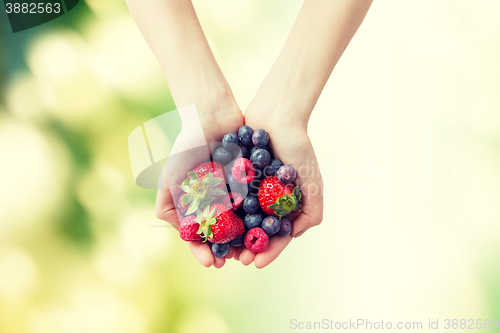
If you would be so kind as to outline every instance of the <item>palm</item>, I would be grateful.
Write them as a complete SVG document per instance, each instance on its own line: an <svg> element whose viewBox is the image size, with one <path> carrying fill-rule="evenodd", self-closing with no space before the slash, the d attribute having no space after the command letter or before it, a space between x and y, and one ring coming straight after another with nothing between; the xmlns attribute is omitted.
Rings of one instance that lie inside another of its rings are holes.
<svg viewBox="0 0 500 333"><path fill-rule="evenodd" d="M316 157L312 145L305 129L295 125L285 126L275 125L280 123L266 117L262 114L248 110L245 116L247 125L255 129L262 128L268 132L270 137L271 148L275 156L280 159L283 163L294 166L297 171L297 177L296 184L301 187L303 208L301 213L298 217L294 216L290 218L295 219L292 234L285 237L273 237L265 251L255 254L245 249L241 253L239 258L243 264L248 264L254 261L256 266L260 268L264 267L275 260L292 239L292 236L296 236L299 232L317 224L322 220L323 205L322 188L322 179L319 170Z"/></svg>
<svg viewBox="0 0 500 333"><path fill-rule="evenodd" d="M195 146L191 133L181 133L177 138L174 146L182 157L170 164L168 159L165 171L166 185L164 189L158 190L156 206L156 213L157 217L170 223L174 228L178 229L180 224L179 219L180 215L177 211L175 206L177 197L180 193L178 186L186 176L187 172L193 168L198 164L206 161L209 156L210 147L201 147L194 153L189 148ZM231 132L236 132L239 127L243 125L243 116L238 108L230 110L220 110L220 112L199 112L201 125L205 137L203 141L210 146L211 142L220 142L225 134ZM199 241L193 241L188 243L191 250L196 259L203 265L207 267L213 265L218 268L222 267L226 259L214 257L208 243L203 243ZM234 249L225 257L230 258L234 253Z"/></svg>

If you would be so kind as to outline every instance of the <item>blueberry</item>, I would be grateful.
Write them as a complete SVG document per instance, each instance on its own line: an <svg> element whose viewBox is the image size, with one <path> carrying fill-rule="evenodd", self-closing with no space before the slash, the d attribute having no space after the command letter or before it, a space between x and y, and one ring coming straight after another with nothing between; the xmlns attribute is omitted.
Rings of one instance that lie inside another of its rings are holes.
<svg viewBox="0 0 500 333"><path fill-rule="evenodd" d="M289 165L282 165L278 170L276 174L279 180L285 184L290 183L292 183L296 178L296 169Z"/></svg>
<svg viewBox="0 0 500 333"><path fill-rule="evenodd" d="M256 150L250 157L250 160L254 166L261 169L265 167L269 164L271 157L269 152L265 149L258 149L260 150Z"/></svg>
<svg viewBox="0 0 500 333"><path fill-rule="evenodd" d="M250 151L249 148L239 143L239 147L238 148L233 150L233 159L235 159L239 157L246 158L248 159L250 155Z"/></svg>
<svg viewBox="0 0 500 333"><path fill-rule="evenodd" d="M256 146L253 146L250 150L250 156L257 150L262 149Z"/></svg>
<svg viewBox="0 0 500 333"><path fill-rule="evenodd" d="M252 143L256 146L262 148L264 148L267 144L269 141L269 137L268 133L264 130L263 129L259 129L255 131L252 136Z"/></svg>
<svg viewBox="0 0 500 333"><path fill-rule="evenodd" d="M259 169L255 169L256 173L254 178L248 185L248 193L251 195L257 195L259 188L260 183L261 181L264 177L264 172L261 170Z"/></svg>
<svg viewBox="0 0 500 333"><path fill-rule="evenodd" d="M236 247L244 245L244 242L245 234L243 234L230 241L229 244L234 247Z"/></svg>
<svg viewBox="0 0 500 333"><path fill-rule="evenodd" d="M231 161L233 157L231 152L226 149L223 147L219 147L213 152L212 157L214 162L217 162L223 165L225 165Z"/></svg>
<svg viewBox="0 0 500 333"><path fill-rule="evenodd" d="M246 125L243 126L238 129L238 137L240 141L243 145L250 146L252 145L252 137L253 133L254 133L252 128Z"/></svg>
<svg viewBox="0 0 500 333"><path fill-rule="evenodd" d="M248 159L250 155L250 151L247 146L244 145L240 143L239 145L240 147L241 154L243 158L247 158Z"/></svg>
<svg viewBox="0 0 500 333"><path fill-rule="evenodd" d="M267 216L267 217L263 219L261 227L266 233L269 237L275 234L279 231L280 227L280 222L276 217L272 216Z"/></svg>
<svg viewBox="0 0 500 333"><path fill-rule="evenodd" d="M266 177L269 177L274 176L279 169L283 164L280 159L272 159L269 164L269 165L264 168L264 173Z"/></svg>
<svg viewBox="0 0 500 333"><path fill-rule="evenodd" d="M234 133L229 133L225 135L222 140L223 146L225 148L228 150L232 150L236 148L238 144L238 136Z"/></svg>
<svg viewBox="0 0 500 333"><path fill-rule="evenodd" d="M244 225L247 230L257 227L260 227L262 222L262 216L260 213L257 213L253 214L247 214L244 219Z"/></svg>
<svg viewBox="0 0 500 333"><path fill-rule="evenodd" d="M247 196L244 201L243 204L243 208L247 213L251 214L256 213L259 207L259 202L256 196Z"/></svg>
<svg viewBox="0 0 500 333"><path fill-rule="evenodd" d="M246 212L243 209L243 207L238 208L235 212L235 214L239 216L243 221L245 216L246 216Z"/></svg>
<svg viewBox="0 0 500 333"><path fill-rule="evenodd" d="M288 218L284 217L281 218L280 228L277 234L277 235L282 236L287 236L291 233L292 229L292 223Z"/></svg>
<svg viewBox="0 0 500 333"><path fill-rule="evenodd" d="M220 258L226 256L229 251L229 243L219 244L213 243L212 246L212 251L215 256Z"/></svg>

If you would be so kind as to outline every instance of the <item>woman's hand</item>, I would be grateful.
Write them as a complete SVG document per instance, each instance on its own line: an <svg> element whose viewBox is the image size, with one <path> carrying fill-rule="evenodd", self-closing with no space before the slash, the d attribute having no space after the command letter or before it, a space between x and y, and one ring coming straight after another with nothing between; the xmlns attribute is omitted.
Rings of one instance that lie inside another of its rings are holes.
<svg viewBox="0 0 500 333"><path fill-rule="evenodd" d="M270 136L271 148L275 157L280 159L284 164L293 166L297 171L297 177L296 184L301 188L303 208L299 214L289 216L293 222L292 234L286 237L276 236L271 238L266 250L256 254L246 249L241 250L237 252L238 259L245 265L251 264L252 260L257 268L262 268L274 261L293 238L301 236L307 229L320 224L323 218L323 184L315 153L306 131L307 123L298 122L296 118L290 120L290 113L271 110L249 108L245 114L245 123L255 130L261 128L266 130Z"/></svg>
<svg viewBox="0 0 500 333"><path fill-rule="evenodd" d="M176 209L176 201L182 190L178 186L185 179L188 172L198 165L208 160L210 153L210 143L215 142L221 142L224 135L230 132L237 132L238 128L243 125L243 115L229 95L217 102L198 103L197 108L197 113L204 133L197 133L189 128L183 130L177 138L174 147L178 152L175 157L167 159L165 183L164 189L158 189L155 212L157 217L169 223L178 230L182 216ZM203 243L199 241L190 241L188 244L194 256L203 266L220 268L225 264L225 260L233 257L235 252L234 247L223 259L214 256L208 243ZM194 141L199 143L200 135L205 137L201 139L206 145L192 150ZM222 105L220 101L225 101Z"/></svg>

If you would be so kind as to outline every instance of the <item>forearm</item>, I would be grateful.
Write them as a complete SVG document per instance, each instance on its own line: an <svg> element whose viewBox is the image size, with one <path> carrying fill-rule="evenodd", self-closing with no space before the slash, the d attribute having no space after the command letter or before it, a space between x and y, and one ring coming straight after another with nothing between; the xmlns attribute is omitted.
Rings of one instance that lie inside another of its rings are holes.
<svg viewBox="0 0 500 333"><path fill-rule="evenodd" d="M177 107L193 104L208 96L215 98L219 96L232 96L228 85L211 51L195 12L191 0L126 0L129 9L140 30L159 62Z"/></svg>
<svg viewBox="0 0 500 333"><path fill-rule="evenodd" d="M266 100L267 104L271 99L274 107L287 108L292 108L298 112L297 116L307 121L332 71L363 20L373 0L306 0L281 53L262 85L257 95L257 99Z"/></svg>

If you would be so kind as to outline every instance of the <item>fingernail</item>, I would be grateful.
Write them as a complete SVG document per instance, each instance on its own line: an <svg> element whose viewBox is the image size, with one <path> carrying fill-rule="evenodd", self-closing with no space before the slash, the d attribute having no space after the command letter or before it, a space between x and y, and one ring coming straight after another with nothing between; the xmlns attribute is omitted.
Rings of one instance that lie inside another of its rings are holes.
<svg viewBox="0 0 500 333"><path fill-rule="evenodd" d="M296 238L297 238L304 234L306 230L303 230L299 232L293 237Z"/></svg>

